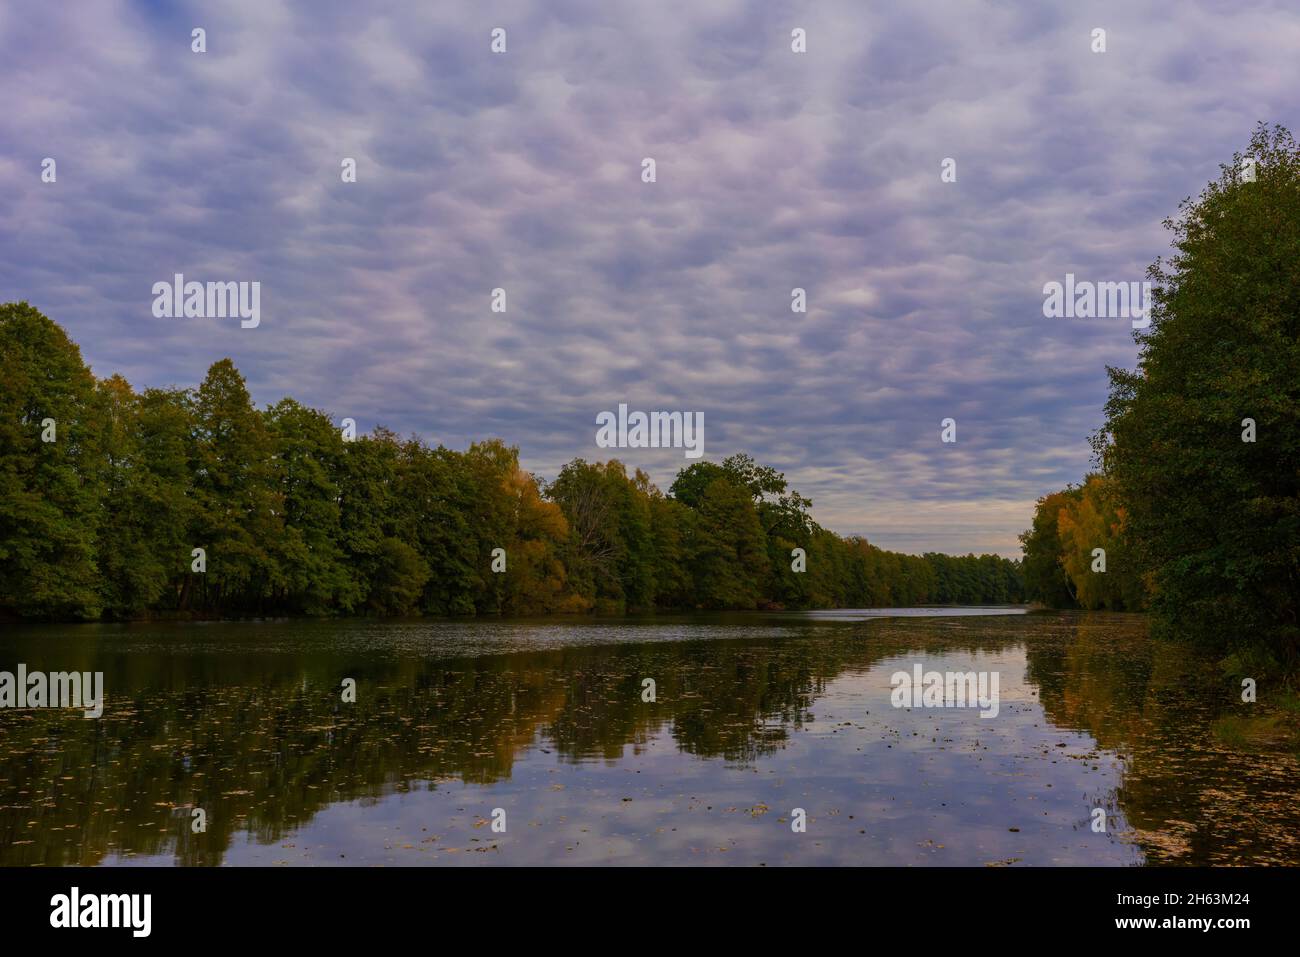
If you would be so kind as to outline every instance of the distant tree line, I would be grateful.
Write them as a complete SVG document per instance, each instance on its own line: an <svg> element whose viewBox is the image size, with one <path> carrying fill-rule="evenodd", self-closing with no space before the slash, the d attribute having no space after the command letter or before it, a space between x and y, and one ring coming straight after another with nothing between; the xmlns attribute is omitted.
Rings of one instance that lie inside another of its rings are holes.
<svg viewBox="0 0 1300 957"><path fill-rule="evenodd" d="M458 452L380 428L348 442L328 415L287 398L262 410L253 407L244 380L228 358L214 363L197 389L134 389L120 375L96 380L63 329L25 302L0 307L0 608L23 617L83 619L195 614L202 616L612 613L659 608L750 609L1019 602L1024 598L1019 563L994 556L903 555L821 529L809 516L810 501L789 489L783 475L742 455L683 468L667 495L619 462L571 461L550 484L520 468L517 450L494 438Z"/></svg>
<svg viewBox="0 0 1300 957"><path fill-rule="evenodd" d="M1147 273L1153 285L1151 324L1136 335L1141 350L1137 370L1111 369L1105 424L1092 439L1099 474L1039 500L1031 528L1021 536L1028 597L1055 606L1151 608L1159 632L1219 647L1260 646L1291 668L1300 667L1300 150L1288 130L1260 125L1245 155L1239 152L1197 199L1183 202L1180 216L1164 223L1174 233L1173 256L1157 260ZM1105 551L1105 573L1093 570L1095 548Z"/></svg>

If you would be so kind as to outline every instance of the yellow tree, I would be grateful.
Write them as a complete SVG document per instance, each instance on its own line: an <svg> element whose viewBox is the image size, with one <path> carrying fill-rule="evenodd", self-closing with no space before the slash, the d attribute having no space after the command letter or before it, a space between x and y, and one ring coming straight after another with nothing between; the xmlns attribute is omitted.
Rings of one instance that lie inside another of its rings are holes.
<svg viewBox="0 0 1300 957"><path fill-rule="evenodd" d="M1111 481L1102 475L1090 475L1080 490L1081 494L1065 501L1058 511L1058 532L1061 548L1061 561L1079 604L1086 609L1108 608L1112 610L1133 609L1141 604L1142 595L1141 584L1133 574L1125 534L1125 510L1116 504Z"/></svg>

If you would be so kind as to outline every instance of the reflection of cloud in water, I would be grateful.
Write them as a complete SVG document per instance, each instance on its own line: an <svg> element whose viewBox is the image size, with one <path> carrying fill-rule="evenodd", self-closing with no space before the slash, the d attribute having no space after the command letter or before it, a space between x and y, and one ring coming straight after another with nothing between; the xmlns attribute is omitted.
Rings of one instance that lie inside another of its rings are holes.
<svg viewBox="0 0 1300 957"><path fill-rule="evenodd" d="M101 723L49 712L0 712L0 830L15 836L0 852L3 863L512 863L987 864L1298 861L1297 765L1292 756L1248 754L1210 743L1208 724L1227 707L1187 651L1151 644L1140 617L1073 615L991 616L842 621L756 614L616 622L300 622L237 626L13 630L0 641L5 656L53 667L104 671L109 701ZM915 662L932 671L998 671L1000 715L982 720L977 709L894 709L889 676ZM172 809L192 804L209 810L209 833L195 837ZM508 811L506 836L472 824L499 806ZM339 676L356 676L360 695L354 708L338 704ZM808 834L792 834L787 820L794 806L808 810ZM1088 814L1106 807L1111 832L1093 835ZM656 678L658 701L641 702L642 678Z"/></svg>

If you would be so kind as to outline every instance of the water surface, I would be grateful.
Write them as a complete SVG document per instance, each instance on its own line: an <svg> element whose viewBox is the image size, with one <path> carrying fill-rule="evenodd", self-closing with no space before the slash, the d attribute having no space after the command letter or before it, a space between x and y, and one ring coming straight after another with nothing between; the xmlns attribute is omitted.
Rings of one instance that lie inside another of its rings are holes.
<svg viewBox="0 0 1300 957"><path fill-rule="evenodd" d="M387 865L634 864L1098 865L1300 863L1300 762L1294 754L1229 748L1212 733L1216 719L1245 711L1211 661L1149 640L1141 616L1013 613L1005 609L873 610L809 614L752 614L608 620L286 622L8 627L0 638L0 669L103 671L107 698L103 719L57 710L0 710L0 864L291 864ZM969 708L895 708L889 678L919 663L925 670L998 673L1000 702L996 719ZM208 830L193 834L191 810L205 811ZM357 702L342 701L342 681L356 680ZM795 808L806 813L806 833L791 831ZM505 811L506 833L492 831L493 809ZM1097 807L1107 814L1104 834L1091 829ZM647 677L655 682L655 701L642 700Z"/></svg>

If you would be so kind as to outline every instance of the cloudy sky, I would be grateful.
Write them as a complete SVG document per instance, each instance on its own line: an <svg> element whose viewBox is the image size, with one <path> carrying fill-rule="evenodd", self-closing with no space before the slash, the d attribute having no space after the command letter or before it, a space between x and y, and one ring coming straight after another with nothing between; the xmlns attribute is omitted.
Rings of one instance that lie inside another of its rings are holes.
<svg viewBox="0 0 1300 957"><path fill-rule="evenodd" d="M1258 119L1299 128L1300 11L1288 2L845 2L558 0L356 4L244 0L211 4L121 2L5 4L0 11L0 301L27 299L70 331L97 375L123 372L136 387L198 384L211 361L232 356L260 405L288 394L367 429L378 423L456 448L495 434L519 446L524 465L548 478L570 457L607 458L595 444L596 413L618 408L701 411L708 459L743 450L787 473L823 525L896 549L1016 553L1035 498L1084 475L1105 392L1105 365L1132 365L1137 351L1126 319L1044 319L1042 285L1071 273L1095 281L1137 280L1168 244L1161 222L1245 146ZM261 326L249 330L230 319L154 318L152 285L177 273L196 280L261 282ZM665 488L685 461L680 449L619 450ZM807 289L807 314L791 313L791 288ZM957 420L957 443L939 441L944 417ZM191 52L192 28L206 29L207 53ZM357 159L357 183L342 182L342 158ZM490 311L493 288L507 290L507 313ZM641 182L642 158L656 159L657 182ZM506 54L490 51L494 27L506 29ZM57 160L57 182L41 182L43 158ZM807 53L791 52L792 29L806 30ZM941 182L941 162L956 159L956 182ZM1106 29L1106 53L1093 53L1093 29Z"/></svg>

